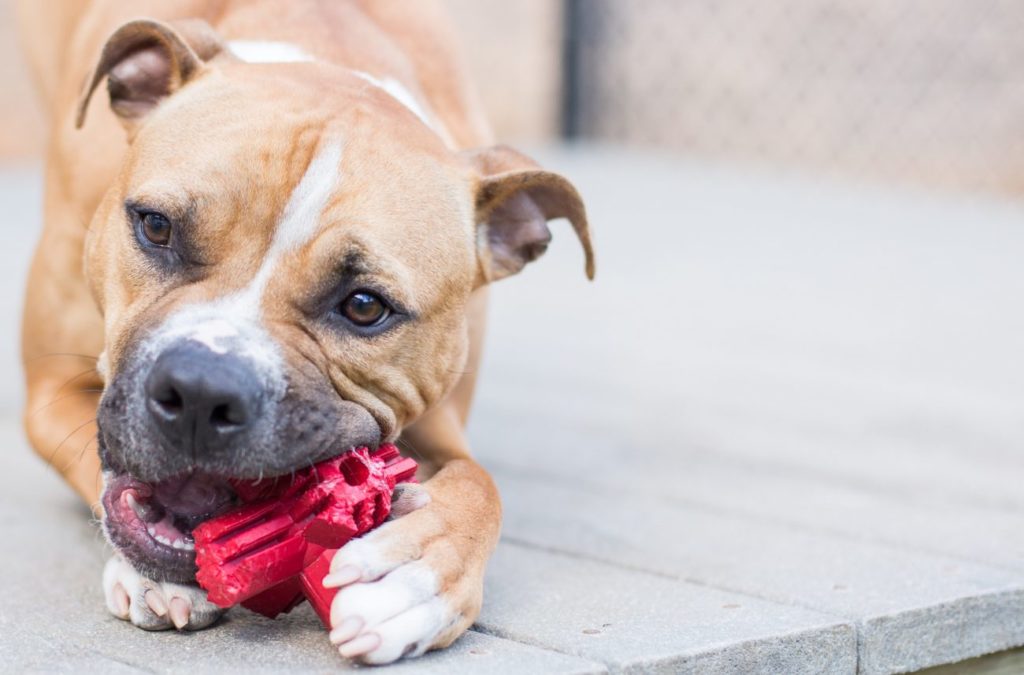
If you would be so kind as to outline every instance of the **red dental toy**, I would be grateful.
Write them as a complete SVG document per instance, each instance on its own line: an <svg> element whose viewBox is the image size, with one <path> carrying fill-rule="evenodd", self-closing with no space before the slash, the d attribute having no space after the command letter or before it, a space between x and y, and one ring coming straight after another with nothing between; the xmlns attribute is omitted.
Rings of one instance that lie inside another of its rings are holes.
<svg viewBox="0 0 1024 675"><path fill-rule="evenodd" d="M232 483L243 505L230 512L207 521L194 529L198 583L208 591L208 600L224 608L238 604L271 618L290 610L307 598L325 626L329 627L330 604L338 590L324 588L321 582L328 572L334 552L351 539L382 525L390 512L392 491L397 483L413 481L416 470L415 460L401 457L395 445L384 445L374 452L362 447L297 473L293 477L253 481L236 481Z"/></svg>

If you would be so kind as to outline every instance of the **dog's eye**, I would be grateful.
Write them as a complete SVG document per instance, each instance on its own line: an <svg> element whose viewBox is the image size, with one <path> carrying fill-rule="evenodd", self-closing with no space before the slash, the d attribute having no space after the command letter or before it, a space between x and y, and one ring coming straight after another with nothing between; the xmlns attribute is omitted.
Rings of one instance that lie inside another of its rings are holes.
<svg viewBox="0 0 1024 675"><path fill-rule="evenodd" d="M391 311L387 304L378 296L368 291L361 290L351 294L341 303L339 310L342 315L357 326L366 327L377 325L383 322L390 315Z"/></svg>
<svg viewBox="0 0 1024 675"><path fill-rule="evenodd" d="M166 247L170 244L172 232L172 226L169 220L161 214L156 212L146 212L140 214L141 224L141 231L146 240L152 244L157 246Z"/></svg>

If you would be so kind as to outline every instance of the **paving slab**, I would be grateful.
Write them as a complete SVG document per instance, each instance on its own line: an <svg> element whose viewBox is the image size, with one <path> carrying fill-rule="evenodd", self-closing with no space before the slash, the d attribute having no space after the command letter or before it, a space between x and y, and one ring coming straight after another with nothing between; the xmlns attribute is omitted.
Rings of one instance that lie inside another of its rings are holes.
<svg viewBox="0 0 1024 675"><path fill-rule="evenodd" d="M651 446L631 451L627 434L606 430L597 443L587 444L586 460L548 453L546 443L564 446L593 436L558 427L555 423L539 425L549 430L540 444L531 432L516 428L489 441L489 465L493 470L552 483L571 480L574 485L601 494L614 493L647 497L657 495L667 502L782 524L796 525L814 531L897 545L908 549L932 552L1024 572L1024 515L1016 510L969 504L956 504L936 496L896 494L848 484L823 476L810 477L783 467L762 466L710 456L689 457L682 468L680 458L672 456L673 446ZM672 481L649 480L660 473L672 475ZM614 439L605 456L600 448L609 446L610 439Z"/></svg>
<svg viewBox="0 0 1024 675"><path fill-rule="evenodd" d="M18 673L109 673L113 675L151 673L151 669L140 667L127 662L106 656L97 651L54 638L29 633L22 629L18 623L0 619L0 627L5 633L4 644L0 646L0 658L5 672Z"/></svg>
<svg viewBox="0 0 1024 675"><path fill-rule="evenodd" d="M690 673L856 673L856 632L850 624L823 614L608 565L581 558L502 543L489 567L485 607L478 624L483 630L516 640L536 644L609 664L613 672Z"/></svg>
<svg viewBox="0 0 1024 675"><path fill-rule="evenodd" d="M505 498L505 537L511 541L574 554L782 603L810 608L847 619L858 626L858 650L861 673L903 672L989 653L1024 643L1024 573L912 550L679 505L667 504L656 497L643 499L633 494L624 499L576 488L565 482L545 482L533 477L511 476L497 471L498 484Z"/></svg>
<svg viewBox="0 0 1024 675"><path fill-rule="evenodd" d="M949 664L921 671L918 675L1018 675L1024 671L1024 649L1017 649L972 659L954 664Z"/></svg>

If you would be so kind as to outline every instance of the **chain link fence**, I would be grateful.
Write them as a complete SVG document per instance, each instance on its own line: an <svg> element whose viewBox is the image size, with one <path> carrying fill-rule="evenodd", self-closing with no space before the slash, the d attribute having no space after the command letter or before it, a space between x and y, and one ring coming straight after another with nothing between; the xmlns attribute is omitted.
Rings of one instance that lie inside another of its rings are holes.
<svg viewBox="0 0 1024 675"><path fill-rule="evenodd" d="M708 158L766 162L853 173L875 179L923 183L945 187L1018 193L1024 191L1024 1L1012 0L714 0L567 0L567 58L565 127L570 135L640 144Z"/></svg>

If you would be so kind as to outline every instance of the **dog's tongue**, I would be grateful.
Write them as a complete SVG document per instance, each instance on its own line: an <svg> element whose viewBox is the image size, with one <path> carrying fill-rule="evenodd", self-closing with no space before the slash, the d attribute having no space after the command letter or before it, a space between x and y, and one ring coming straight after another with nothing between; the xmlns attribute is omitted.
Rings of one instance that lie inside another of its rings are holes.
<svg viewBox="0 0 1024 675"><path fill-rule="evenodd" d="M190 475L164 481L153 485L153 494L156 501L176 515L188 518L213 514L233 501L233 491L223 479L197 473Z"/></svg>

